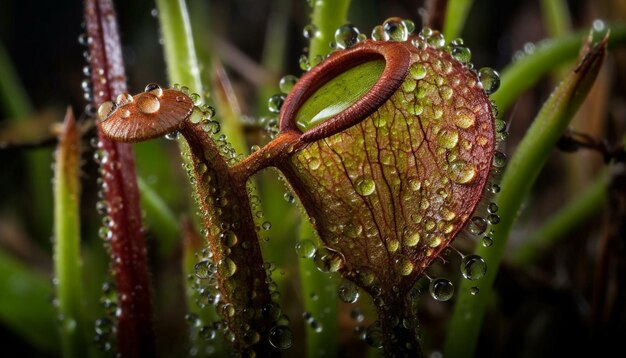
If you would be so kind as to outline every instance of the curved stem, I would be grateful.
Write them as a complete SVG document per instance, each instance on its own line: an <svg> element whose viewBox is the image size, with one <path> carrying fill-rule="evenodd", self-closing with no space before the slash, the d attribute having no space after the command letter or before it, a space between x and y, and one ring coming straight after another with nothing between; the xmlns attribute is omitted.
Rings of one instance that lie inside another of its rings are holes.
<svg viewBox="0 0 626 358"><path fill-rule="evenodd" d="M268 278L263 267L263 260L247 193L246 182L247 177L234 175L222 157L210 136L199 127L189 124L180 131L187 141L192 155L193 170L198 204L201 211L207 236L213 255L213 261L217 266L217 285L222 297L218 307L230 330L235 336L235 348L242 352L250 348L263 355L277 353L269 344L268 337L269 331L275 324L275 317L265 317L262 313L265 308L273 304L267 282Z"/></svg>

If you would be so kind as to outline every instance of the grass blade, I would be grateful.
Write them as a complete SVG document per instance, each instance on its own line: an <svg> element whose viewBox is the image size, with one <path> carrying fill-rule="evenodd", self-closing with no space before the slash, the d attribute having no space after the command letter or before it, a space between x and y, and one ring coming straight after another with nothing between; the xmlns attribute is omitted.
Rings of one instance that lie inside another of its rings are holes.
<svg viewBox="0 0 626 358"><path fill-rule="evenodd" d="M84 319L84 306L81 279L80 236L80 220L79 215L80 193L79 181L80 163L80 137L72 110L68 107L63 130L59 137L59 142L56 154L54 185L54 234L55 238L54 253L55 276L57 281L56 288L59 316L61 317L60 326L62 349L64 357L82 357L86 355L87 349L85 333L86 329Z"/></svg>
<svg viewBox="0 0 626 358"><path fill-rule="evenodd" d="M448 0L444 22L443 33L446 39L453 39L458 38L461 34L467 18L470 9L473 3L473 0Z"/></svg>
<svg viewBox="0 0 626 358"><path fill-rule="evenodd" d="M492 288L506 245L508 236L520 208L558 139L585 98L598 73L606 53L607 37L590 49L587 44L581 54L579 64L556 89L544 105L515 152L509 163L501 184L502 190L495 199L501 213L500 222L494 235L494 245L488 248L479 245L475 252L484 258L488 266L487 274L477 283L464 280L460 287L454 313L451 319L447 338L444 349L444 355L452 358L472 355L475 350L480 329L487 303L492 293ZM481 292L478 296L470 294L471 286L477 286Z"/></svg>
<svg viewBox="0 0 626 358"><path fill-rule="evenodd" d="M590 184L586 190L573 198L558 212L551 217L545 224L535 231L516 249L511 258L511 262L516 265L522 267L531 263L541 256L542 251L553 246L555 242L574 230L580 226L595 213L599 213L607 197L608 173L604 171Z"/></svg>
<svg viewBox="0 0 626 358"><path fill-rule="evenodd" d="M496 102L501 117L507 108L518 98L520 94L534 85L543 77L551 71L568 62L575 59L578 53L581 41L586 35L586 31L582 31L557 39L547 41L538 46L533 53L522 58L505 68L501 73L501 87L490 97ZM609 40L609 46L626 41L626 25L621 23L615 23L607 27L612 31Z"/></svg>

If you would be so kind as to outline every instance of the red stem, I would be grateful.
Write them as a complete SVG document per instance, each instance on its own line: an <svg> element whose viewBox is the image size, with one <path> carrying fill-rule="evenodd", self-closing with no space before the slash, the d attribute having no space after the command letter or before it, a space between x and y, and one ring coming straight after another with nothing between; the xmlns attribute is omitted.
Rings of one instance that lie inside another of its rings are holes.
<svg viewBox="0 0 626 358"><path fill-rule="evenodd" d="M133 148L131 144L115 142L107 139L99 129L98 136L107 160L102 163L104 187L107 203L107 212L111 219L111 259L118 295L119 313L117 317L117 352L123 357L146 357L155 356L155 343L146 250L141 221L141 215L135 169ZM93 85L93 104L96 108L101 104L126 91L126 81L116 14L111 0L86 0L85 5L85 13L86 29L89 40L91 78Z"/></svg>

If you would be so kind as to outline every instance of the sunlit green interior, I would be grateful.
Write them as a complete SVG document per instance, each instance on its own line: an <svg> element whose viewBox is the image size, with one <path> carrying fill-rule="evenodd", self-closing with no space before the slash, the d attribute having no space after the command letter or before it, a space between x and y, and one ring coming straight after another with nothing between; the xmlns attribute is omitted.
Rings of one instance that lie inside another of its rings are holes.
<svg viewBox="0 0 626 358"><path fill-rule="evenodd" d="M325 84L312 95L306 101L300 108L296 116L296 123L299 129L304 132L332 117L336 115L347 108L369 91L380 77L384 70L385 66L385 60L375 60L354 67L342 73Z"/></svg>

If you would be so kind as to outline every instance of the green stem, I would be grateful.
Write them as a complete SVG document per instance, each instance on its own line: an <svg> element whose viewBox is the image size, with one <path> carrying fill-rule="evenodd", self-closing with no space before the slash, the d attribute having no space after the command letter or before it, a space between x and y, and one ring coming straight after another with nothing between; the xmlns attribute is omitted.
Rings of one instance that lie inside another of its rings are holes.
<svg viewBox="0 0 626 358"><path fill-rule="evenodd" d="M589 91L598 73L606 51L606 43L602 42L581 56L581 64L559 86L546 102L517 148L509 163L501 183L502 191L496 196L495 201L499 208L500 220L493 237L494 245L487 248L479 245L476 250L476 254L482 256L487 263L488 269L484 277L478 282L465 280L461 283L454 313L451 319L443 355L454 358L472 355L475 350L480 329L488 301L492 294L492 289L506 246L509 234L522 204L526 199L533 184L547 160L557 141ZM472 295L473 287L478 287L480 295Z"/></svg>
<svg viewBox="0 0 626 358"><path fill-rule="evenodd" d="M146 213L146 220L155 236L159 239L159 250L163 258L169 254L173 252L174 247L175 247L180 236L179 231L180 231L176 217L165 202L158 193L149 186L142 177L138 177L138 184L141 197L141 205Z"/></svg>
<svg viewBox="0 0 626 358"><path fill-rule="evenodd" d="M562 0L541 0L540 2L545 25L549 37L556 38L564 36L571 31L572 25L569 10L566 1Z"/></svg>
<svg viewBox="0 0 626 358"><path fill-rule="evenodd" d="M347 14L351 0L315 0L314 5L312 19L313 24L317 29L317 35L311 39L310 45L309 60L311 64L318 55L325 55L330 52L330 44L334 39L334 34L337 28L347 22Z"/></svg>
<svg viewBox="0 0 626 358"><path fill-rule="evenodd" d="M164 44L165 56L170 82L187 86L193 91L201 94L205 90L200 75L200 67L197 59L193 35L186 4L184 0L156 0L159 18Z"/></svg>
<svg viewBox="0 0 626 358"><path fill-rule="evenodd" d="M303 299L303 303L306 313L310 314L315 323L313 324L307 323L306 330L306 353L308 358L325 356L326 357L333 357L337 356L338 350L338 326L337 317L338 313L337 290L337 285L335 280L328 274L320 272L317 268L312 258L299 258L298 262ZM301 221L300 236L301 240L312 240L315 236L312 226L308 221ZM315 324L317 324L322 328L316 330Z"/></svg>
<svg viewBox="0 0 626 358"><path fill-rule="evenodd" d="M80 139L72 110L68 109L65 120L63 133L59 136L59 143L56 154L56 159L54 185L54 260L58 306L58 310L60 318L60 331L62 347L64 357L80 357L85 356L87 349L85 338L84 305L82 300L83 294L81 279L80 236L79 201L80 197L79 178Z"/></svg>
<svg viewBox="0 0 626 358"><path fill-rule="evenodd" d="M517 266L523 267L528 265L540 257L542 252L548 248L553 246L557 241L563 238L589 219L594 213L598 213L601 209L607 197L608 173L604 170L585 191L574 198L537 230L534 230L530 237L523 242L515 251L510 261Z"/></svg>
<svg viewBox="0 0 626 358"><path fill-rule="evenodd" d="M473 3L473 0L448 0L444 22L443 33L446 39L454 39L460 36L466 21L470 9Z"/></svg>
<svg viewBox="0 0 626 358"><path fill-rule="evenodd" d="M526 90L534 85L543 77L548 73L562 65L562 64L575 59L579 50L581 41L586 37L589 31L579 31L579 32L557 39L549 40L537 47L533 53L522 58L501 71L501 85L499 90L491 96L500 110L500 117L503 115L505 110ZM607 27L611 29L611 35L609 39L609 46L626 42L626 25L622 23L614 23Z"/></svg>
<svg viewBox="0 0 626 358"><path fill-rule="evenodd" d="M338 339L337 335L338 326L337 307L338 303L336 298L337 284L333 278L318 271L312 259L299 259L299 272L303 295L304 310L310 314L323 329L319 333L310 325L306 326L307 348L307 357L319 357L324 350L329 357L336 356L338 348ZM346 23L350 0L316 0L313 7L312 22L317 30L316 36L312 38L310 44L309 60L311 64L317 56L327 54L331 51L330 44L334 39L334 34L337 28ZM300 239L313 238L315 235L310 223L306 219L301 221ZM330 295L327 290L331 291Z"/></svg>

